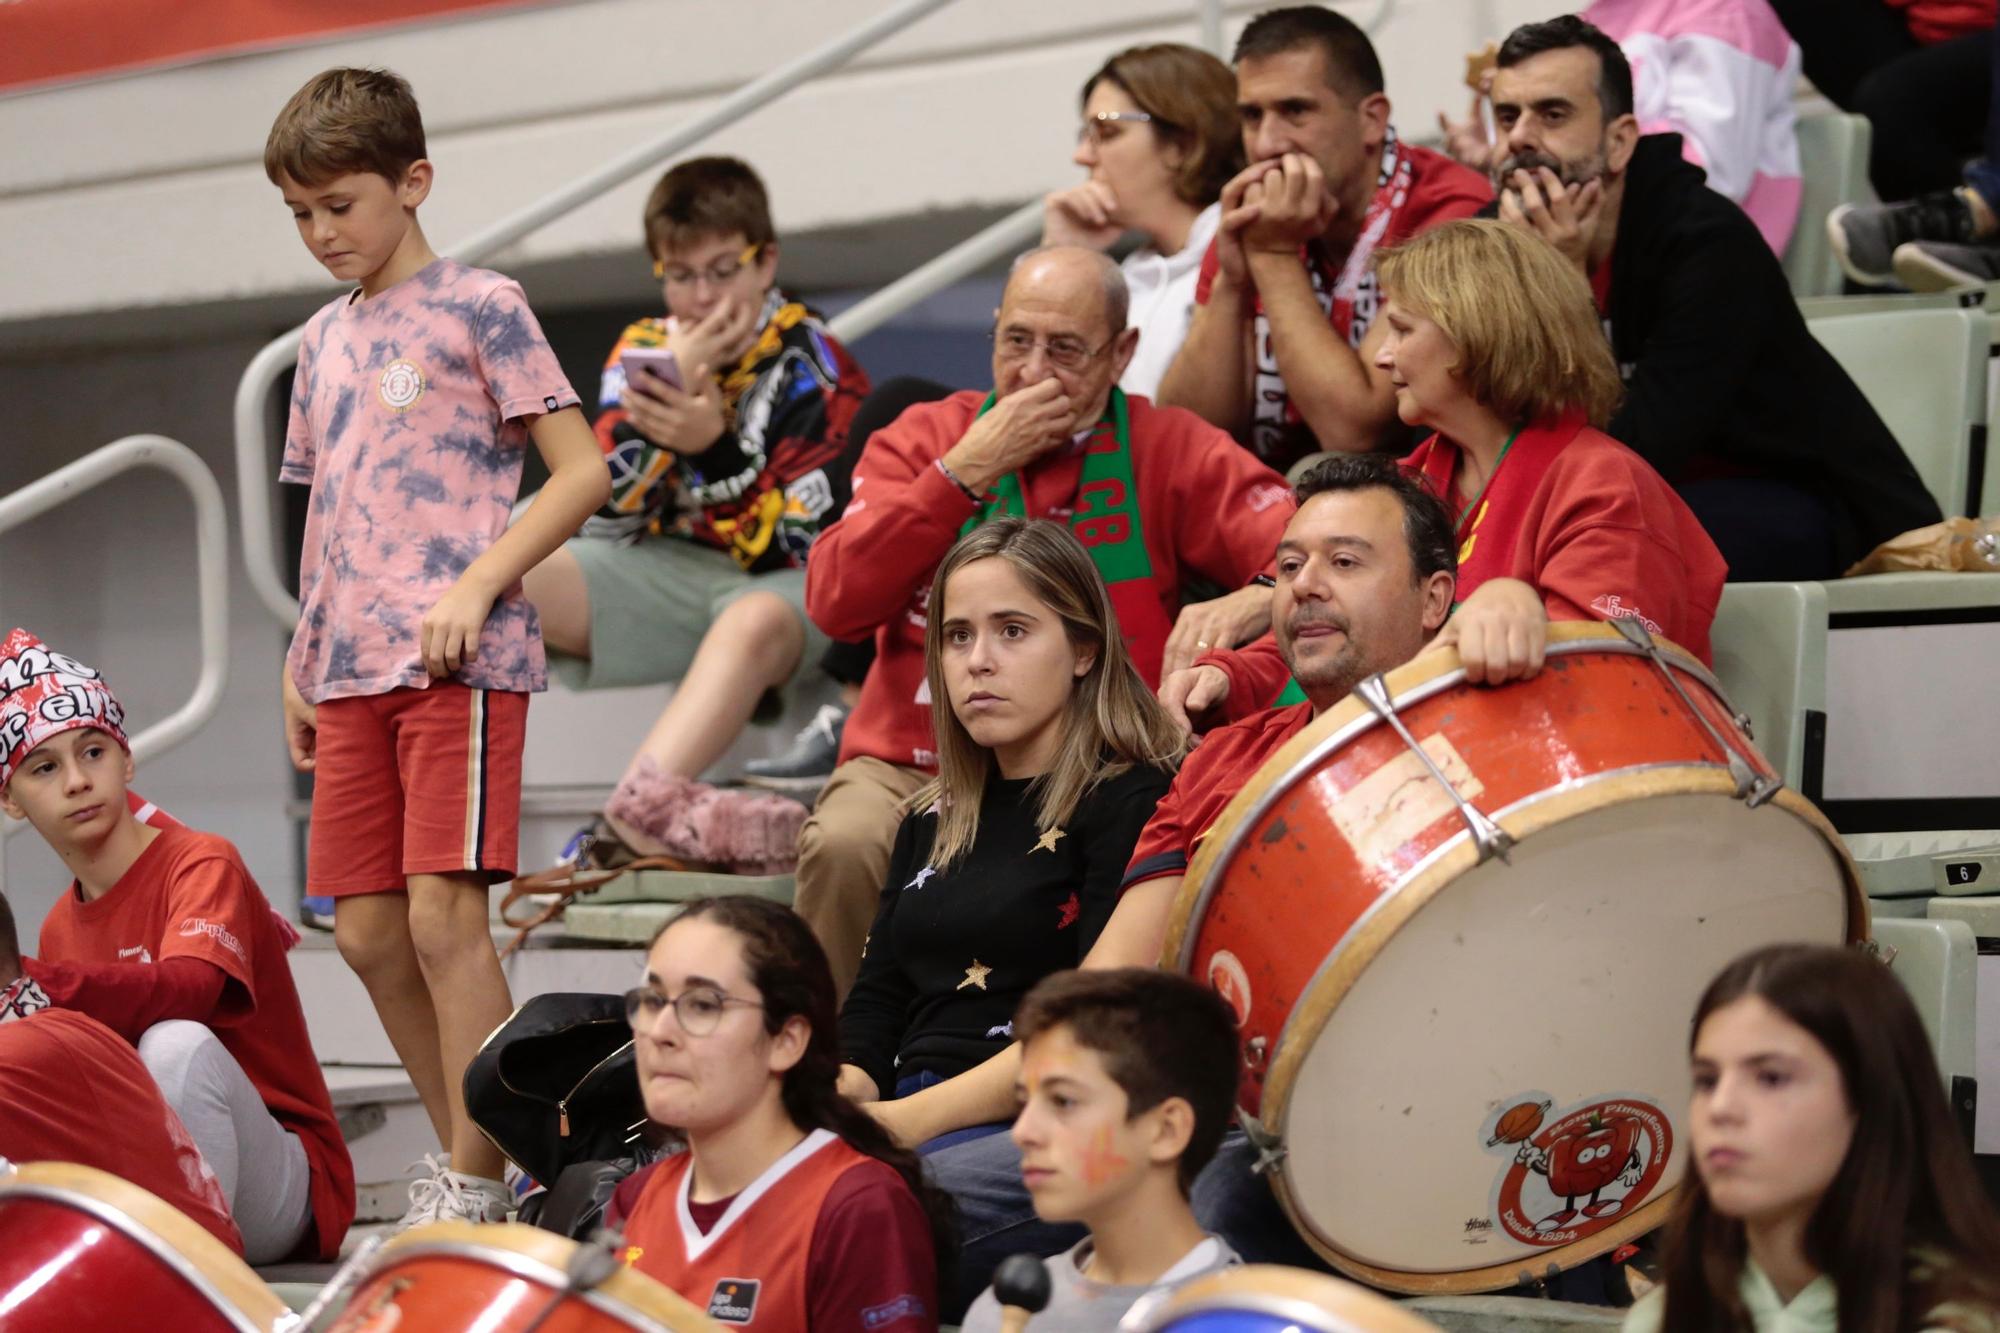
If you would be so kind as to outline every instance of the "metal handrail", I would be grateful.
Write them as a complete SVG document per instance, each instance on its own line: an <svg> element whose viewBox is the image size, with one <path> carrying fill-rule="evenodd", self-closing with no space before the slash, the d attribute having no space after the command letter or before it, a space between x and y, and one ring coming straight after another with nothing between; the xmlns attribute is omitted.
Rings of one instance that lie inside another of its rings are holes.
<svg viewBox="0 0 2000 1333"><path fill-rule="evenodd" d="M1029 202L830 319L829 328L842 342L853 343L923 300L999 260L1010 256L1042 235L1044 203L1039 198Z"/></svg>
<svg viewBox="0 0 2000 1333"><path fill-rule="evenodd" d="M480 262L564 214L674 156L810 78L835 68L953 0L902 0L873 19L744 85L704 114L614 158L604 166L444 251L468 263ZM235 439L245 561L252 588L266 608L287 628L295 624L300 606L284 585L277 558L267 413L270 390L297 358L302 326L277 337L256 354L239 382L235 402Z"/></svg>
<svg viewBox="0 0 2000 1333"><path fill-rule="evenodd" d="M141 759L164 753L191 737L218 711L226 683L228 660L228 522L221 489L213 473L189 447L163 435L142 434L123 437L0 499L0 534L9 531L128 471L149 466L169 473L186 488L194 502L201 667L191 696L178 710L130 738L134 755ZM8 820L0 826L0 887L5 885L5 841L26 824Z"/></svg>

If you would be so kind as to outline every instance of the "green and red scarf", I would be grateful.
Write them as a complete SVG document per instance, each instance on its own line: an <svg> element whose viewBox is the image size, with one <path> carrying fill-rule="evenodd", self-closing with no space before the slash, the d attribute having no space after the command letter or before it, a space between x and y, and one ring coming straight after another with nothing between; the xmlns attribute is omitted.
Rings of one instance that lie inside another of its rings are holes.
<svg viewBox="0 0 2000 1333"><path fill-rule="evenodd" d="M1143 677L1155 688L1172 622L1162 607L1145 542L1130 446L1129 407L1122 389L1112 388L1105 412L1092 429L1084 448L1082 470L1070 526L1105 581L1128 650ZM961 537L999 514L1026 517L1025 489L1018 473L1008 473L993 486L991 497L962 527ZM975 415L982 416L996 404L996 395L989 394Z"/></svg>

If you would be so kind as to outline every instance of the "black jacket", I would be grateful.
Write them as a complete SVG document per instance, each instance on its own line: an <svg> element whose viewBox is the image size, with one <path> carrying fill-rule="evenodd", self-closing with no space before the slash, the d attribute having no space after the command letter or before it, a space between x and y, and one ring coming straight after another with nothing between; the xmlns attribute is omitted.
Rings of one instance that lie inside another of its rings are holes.
<svg viewBox="0 0 2000 1333"><path fill-rule="evenodd" d="M1705 172L1683 160L1680 135L1642 136L1628 168L1612 264L1609 319L1628 395L1608 431L1646 458L1672 483L1720 469L1788 480L1824 498L1834 517L1838 559L1843 569L1891 536L1941 519L1938 507L1884 423L1831 355L1810 335L1776 257L1740 207L1705 186Z"/></svg>

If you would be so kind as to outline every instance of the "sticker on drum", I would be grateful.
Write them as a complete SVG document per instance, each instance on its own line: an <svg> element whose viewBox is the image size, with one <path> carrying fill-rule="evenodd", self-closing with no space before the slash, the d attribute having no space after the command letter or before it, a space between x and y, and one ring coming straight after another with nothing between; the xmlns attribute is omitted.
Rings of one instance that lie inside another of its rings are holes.
<svg viewBox="0 0 2000 1333"><path fill-rule="evenodd" d="M1226 949L1217 949L1210 959L1207 970L1209 983L1234 1012L1237 1027L1241 1028L1247 1023L1252 1007L1252 992L1246 969L1234 953Z"/></svg>
<svg viewBox="0 0 2000 1333"><path fill-rule="evenodd" d="M1600 1094L1566 1108L1551 1122L1545 1119L1554 1099L1534 1090L1505 1098L1480 1128L1482 1147L1508 1159L1494 1185L1488 1216L1466 1223L1466 1243L1480 1244L1496 1224L1513 1240L1540 1247L1568 1246L1601 1230L1642 1204L1657 1188L1673 1150L1673 1133L1669 1117L1653 1100L1630 1094Z"/></svg>

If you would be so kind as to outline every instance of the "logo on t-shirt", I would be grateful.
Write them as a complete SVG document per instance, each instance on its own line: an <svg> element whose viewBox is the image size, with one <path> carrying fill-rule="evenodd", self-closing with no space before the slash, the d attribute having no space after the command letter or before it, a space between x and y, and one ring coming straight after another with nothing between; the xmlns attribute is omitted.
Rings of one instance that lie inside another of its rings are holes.
<svg viewBox="0 0 2000 1333"><path fill-rule="evenodd" d="M904 1294L891 1301L865 1309L861 1313L862 1327L867 1330L881 1329L904 1319L924 1320L926 1313L926 1308L921 1298L913 1294Z"/></svg>
<svg viewBox="0 0 2000 1333"><path fill-rule="evenodd" d="M393 411L400 413L408 411L419 401L426 387L423 372L414 362L407 359L396 359L385 367L379 380L378 391L382 402Z"/></svg>
<svg viewBox="0 0 2000 1333"><path fill-rule="evenodd" d="M743 1325L750 1323L753 1318L760 1284L756 1279L726 1278L717 1282L707 1307L708 1317L723 1323Z"/></svg>
<svg viewBox="0 0 2000 1333"><path fill-rule="evenodd" d="M235 935L222 925L199 918L187 918L181 924L179 931L180 936L189 938L203 936L207 937L231 952L241 961L248 962L247 955L241 943Z"/></svg>
<svg viewBox="0 0 2000 1333"><path fill-rule="evenodd" d="M118 960L122 962L136 958L141 964L151 964L154 960L147 946L142 945L125 948L119 948L118 953Z"/></svg>

